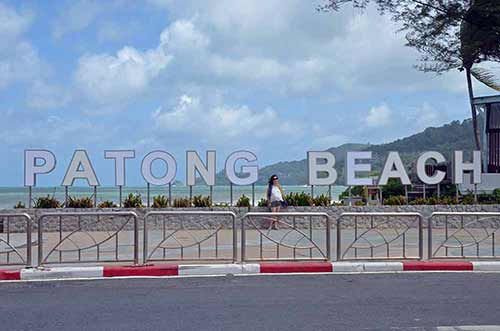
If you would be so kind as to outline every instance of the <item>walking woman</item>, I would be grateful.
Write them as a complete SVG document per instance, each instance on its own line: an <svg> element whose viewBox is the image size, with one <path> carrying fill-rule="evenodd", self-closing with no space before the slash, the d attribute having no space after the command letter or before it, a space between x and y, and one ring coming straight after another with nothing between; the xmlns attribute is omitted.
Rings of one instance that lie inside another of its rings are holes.
<svg viewBox="0 0 500 331"><path fill-rule="evenodd" d="M272 212L279 212L281 207L286 207L286 203L283 197L284 195L283 191L279 183L277 175L272 175L269 180L268 184L267 195L267 199L268 205ZM271 221L270 229L276 229L279 222L277 217Z"/></svg>

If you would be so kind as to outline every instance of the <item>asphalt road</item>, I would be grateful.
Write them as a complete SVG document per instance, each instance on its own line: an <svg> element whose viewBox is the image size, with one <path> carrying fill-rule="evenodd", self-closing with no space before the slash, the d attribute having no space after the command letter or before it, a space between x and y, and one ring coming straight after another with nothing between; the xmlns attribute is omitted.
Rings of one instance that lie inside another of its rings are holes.
<svg viewBox="0 0 500 331"><path fill-rule="evenodd" d="M228 330L454 330L436 327L467 325L500 325L500 274L464 273L439 273L419 274L408 273L387 275L328 275L260 276L244 277L232 276L212 278L117 279L111 280L31 282L27 283L0 283L0 330ZM491 327L484 330L499 330Z"/></svg>

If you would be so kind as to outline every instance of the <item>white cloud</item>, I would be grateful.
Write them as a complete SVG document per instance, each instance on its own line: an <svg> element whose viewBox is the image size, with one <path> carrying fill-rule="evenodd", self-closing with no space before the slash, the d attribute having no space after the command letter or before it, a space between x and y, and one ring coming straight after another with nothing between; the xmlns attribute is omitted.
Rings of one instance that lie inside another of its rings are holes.
<svg viewBox="0 0 500 331"><path fill-rule="evenodd" d="M193 22L188 20L178 20L173 23L161 33L160 38L162 44L167 45L170 51L194 50L206 48L209 45L210 41L208 37L196 28Z"/></svg>
<svg viewBox="0 0 500 331"><path fill-rule="evenodd" d="M122 48L116 55L104 54L87 54L80 59L76 76L77 86L94 102L107 104L118 103L145 90L153 79L163 76L155 90L193 84L203 89L235 89L241 91L270 91L275 94L291 96L316 95L336 95L346 97L378 91L413 91L443 88L443 80L433 79L432 75L417 72L413 67L417 58L416 52L404 46L404 34L396 34L397 26L386 16L380 16L376 9L371 7L364 12L320 14L315 11L314 4L291 0L285 7L281 1L218 1L210 4L188 1L179 6L172 2L159 0L149 4L168 9L173 21L162 31L158 47L142 51L130 46ZM170 71L161 74L171 60ZM117 31L113 27L112 36Z"/></svg>
<svg viewBox="0 0 500 331"><path fill-rule="evenodd" d="M116 55L104 54L88 54L80 57L75 79L78 87L90 100L98 104L109 104L122 103L131 97L141 93L147 88L152 80L159 76L176 55L203 49L209 45L210 40L196 28L191 21L181 20L172 22L160 35L159 45L155 48L142 51L130 46L123 47Z"/></svg>
<svg viewBox="0 0 500 331"><path fill-rule="evenodd" d="M167 55L162 43L155 49L148 50L144 52L131 47L125 47L118 51L116 55L103 54L91 55L85 55L79 59L78 67L75 77L78 86L88 98L99 104L103 104L116 103L124 100L145 90L149 84L168 64L171 60L171 56Z"/></svg>
<svg viewBox="0 0 500 331"><path fill-rule="evenodd" d="M391 122L391 118L392 112L390 108L387 105L383 104L376 107L372 107L369 111L365 119L366 126L371 127L382 127L386 126Z"/></svg>
<svg viewBox="0 0 500 331"><path fill-rule="evenodd" d="M182 95L175 106L171 111L164 111L159 107L152 115L158 129L162 132L180 133L181 132L189 135L202 136L210 141L225 141L229 143L226 139L230 139L246 137L250 137L259 139L274 136L278 142L286 135L299 133L300 127L286 120L282 119L276 111L270 108L267 108L259 112L251 109L247 106L240 106L234 107L225 105L211 106L202 104L199 98L186 95Z"/></svg>

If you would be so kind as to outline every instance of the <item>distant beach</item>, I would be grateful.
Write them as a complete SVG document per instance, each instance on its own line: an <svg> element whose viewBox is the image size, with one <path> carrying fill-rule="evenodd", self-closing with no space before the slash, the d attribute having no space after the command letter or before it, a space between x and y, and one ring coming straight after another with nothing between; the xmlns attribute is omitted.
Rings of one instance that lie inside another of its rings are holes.
<svg viewBox="0 0 500 331"><path fill-rule="evenodd" d="M28 206L28 188L22 187L4 187L0 189L0 208L12 208L19 201ZM64 187L41 187L33 189L33 199L46 195L55 196L59 201L64 201L65 196ZM99 187L97 193L97 199L98 203L105 200L113 201L118 204L119 198L119 191L117 187ZM213 203L230 202L230 186L214 186L213 193ZM233 202L235 203L241 195L245 195L252 198L252 186L233 186ZM146 205L147 193L147 187L123 187L123 199L130 193L141 194L143 202ZM73 187L69 189L69 195L79 197L87 196L88 197L93 196L93 188L85 187ZM189 186L172 186L172 198L189 197ZM311 193L311 188L308 186L283 186L285 192L302 192ZM153 196L162 195L168 196L168 187L159 187L155 186L150 188L151 200ZM255 194L256 204L261 198L265 197L267 186L260 185L255 187ZM210 191L209 186L193 186L193 195L209 195ZM337 201L340 194L345 190L345 186L332 186L332 199ZM314 192L315 196L323 194L328 195L328 187L315 187Z"/></svg>

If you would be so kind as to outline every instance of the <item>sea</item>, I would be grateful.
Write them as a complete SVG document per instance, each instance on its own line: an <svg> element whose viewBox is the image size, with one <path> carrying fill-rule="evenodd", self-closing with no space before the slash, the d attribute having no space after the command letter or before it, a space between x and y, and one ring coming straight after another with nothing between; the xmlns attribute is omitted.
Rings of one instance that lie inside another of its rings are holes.
<svg viewBox="0 0 500 331"><path fill-rule="evenodd" d="M2 187L0 190L0 208L4 209L13 208L19 201L28 206L29 199L28 188L24 187ZM32 192L33 200L39 197L49 196L53 196L60 201L63 202L65 198L65 192L64 187L35 187ZM97 192L97 203L107 200L114 201L118 206L119 202L119 189L116 187L98 187ZM213 203L230 203L230 186L213 186ZM93 197L94 191L93 187L70 187L68 191L69 196L80 197ZM147 204L147 187L122 187L122 197L124 198L130 193L142 195L143 204ZM252 198L252 186L233 186L233 204L243 195ZM185 197L189 197L189 187L181 185L172 186L172 198ZM282 186L285 193L295 192L299 193L302 192L311 193L311 186ZM151 186L150 191L151 202L154 196L161 195L168 197L168 187ZM193 196L198 195L208 196L211 189L207 186L199 186L193 186L192 191ZM255 185L255 204L266 195L267 186L259 186ZM339 196L347 187L341 186L332 186L332 200L338 200ZM323 194L328 196L328 187L322 186L314 187L314 195L317 196Z"/></svg>

